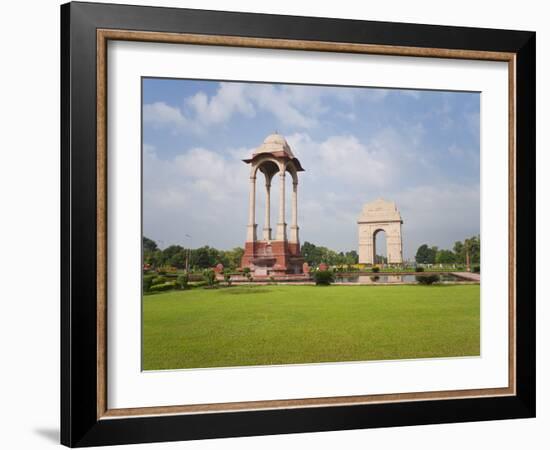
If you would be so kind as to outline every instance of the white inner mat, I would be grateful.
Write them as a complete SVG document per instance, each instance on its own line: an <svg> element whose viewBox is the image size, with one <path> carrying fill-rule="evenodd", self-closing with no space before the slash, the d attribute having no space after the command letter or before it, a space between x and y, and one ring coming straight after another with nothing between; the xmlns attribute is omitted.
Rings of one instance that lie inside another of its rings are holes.
<svg viewBox="0 0 550 450"><path fill-rule="evenodd" d="M508 177L508 71L506 63L367 55L146 43L110 41L108 45L108 391L108 408L118 408L377 394L502 387L508 385ZM481 357L317 364L141 372L141 76L259 81L408 88L481 91L481 234L483 278L481 288Z"/></svg>

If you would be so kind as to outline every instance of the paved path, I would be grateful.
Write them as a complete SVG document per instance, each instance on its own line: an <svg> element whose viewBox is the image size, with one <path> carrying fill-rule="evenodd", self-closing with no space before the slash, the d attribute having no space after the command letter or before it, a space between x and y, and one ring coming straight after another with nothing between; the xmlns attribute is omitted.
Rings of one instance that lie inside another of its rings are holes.
<svg viewBox="0 0 550 450"><path fill-rule="evenodd" d="M452 274L458 277L469 281L473 281L480 282L480 274L467 272L453 272Z"/></svg>

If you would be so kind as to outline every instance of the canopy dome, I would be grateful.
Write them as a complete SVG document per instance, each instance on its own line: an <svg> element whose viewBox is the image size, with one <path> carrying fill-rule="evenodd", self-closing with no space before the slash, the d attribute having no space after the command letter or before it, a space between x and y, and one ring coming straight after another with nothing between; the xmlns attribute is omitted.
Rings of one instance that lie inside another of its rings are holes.
<svg viewBox="0 0 550 450"><path fill-rule="evenodd" d="M295 158L285 138L281 135L277 133L274 133L267 136L263 142L253 153L253 155L257 155L263 153L274 153L283 152L291 158Z"/></svg>
<svg viewBox="0 0 550 450"><path fill-rule="evenodd" d="M271 172L276 173L279 169L277 161L284 162L285 166L292 168L299 172L304 171L298 159L294 155L289 145L284 137L278 133L274 133L267 136L259 147L254 150L251 158L243 159L244 162L248 164L263 164L262 171L266 169L267 164L274 166Z"/></svg>

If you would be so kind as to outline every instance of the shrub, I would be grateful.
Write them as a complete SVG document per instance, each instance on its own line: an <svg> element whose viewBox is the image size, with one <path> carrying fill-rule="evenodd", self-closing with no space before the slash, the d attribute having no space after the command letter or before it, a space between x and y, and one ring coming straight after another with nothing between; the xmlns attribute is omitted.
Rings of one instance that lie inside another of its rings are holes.
<svg viewBox="0 0 550 450"><path fill-rule="evenodd" d="M181 290L182 288L183 290L188 289L189 279L189 275L186 273L183 274L178 276L177 279L177 284Z"/></svg>
<svg viewBox="0 0 550 450"><path fill-rule="evenodd" d="M231 275L229 273L225 273L227 274L224 274L224 281L228 284L226 285L231 286Z"/></svg>
<svg viewBox="0 0 550 450"><path fill-rule="evenodd" d="M330 285L333 281L334 283L334 275L332 271L328 270L318 270L313 273L313 278L317 286L318 285Z"/></svg>
<svg viewBox="0 0 550 450"><path fill-rule="evenodd" d="M176 282L164 282L166 283L158 284L154 285L150 287L149 292L159 292L171 290L176 288Z"/></svg>
<svg viewBox="0 0 550 450"><path fill-rule="evenodd" d="M215 285L216 283L216 275L213 269L205 269L203 273L204 278L208 286L211 287Z"/></svg>
<svg viewBox="0 0 550 450"><path fill-rule="evenodd" d="M474 267L473 265L472 272L475 273L480 273L480 265L475 265Z"/></svg>
<svg viewBox="0 0 550 450"><path fill-rule="evenodd" d="M417 267L416 270L416 272L424 272L424 268L422 267Z"/></svg>
<svg viewBox="0 0 550 450"><path fill-rule="evenodd" d="M376 266L372 267L372 272L374 273L378 273L380 270L380 268Z"/></svg>
<svg viewBox="0 0 550 450"><path fill-rule="evenodd" d="M152 279L152 285L156 285L165 283L166 281L167 283L167 278L164 276L157 276Z"/></svg>
<svg viewBox="0 0 550 450"><path fill-rule="evenodd" d="M251 271L249 267L245 267L243 270L243 275L247 278L248 282L251 282L253 279Z"/></svg>
<svg viewBox="0 0 550 450"><path fill-rule="evenodd" d="M156 277L153 275L144 275L142 280L143 284L143 292L148 292L150 289L153 283L153 279Z"/></svg>
<svg viewBox="0 0 550 450"><path fill-rule="evenodd" d="M426 285L430 285L440 280L439 275L422 275L420 276L416 276L416 280L419 284Z"/></svg>

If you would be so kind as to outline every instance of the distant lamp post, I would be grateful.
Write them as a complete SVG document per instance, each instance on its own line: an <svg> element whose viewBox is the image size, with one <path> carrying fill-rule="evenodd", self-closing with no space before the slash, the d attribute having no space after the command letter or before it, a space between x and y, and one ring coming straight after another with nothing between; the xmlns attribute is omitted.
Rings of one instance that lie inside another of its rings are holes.
<svg viewBox="0 0 550 450"><path fill-rule="evenodd" d="M186 266L186 272L189 273L190 258L191 242L191 237L189 234L185 234L185 237L189 239L189 243L187 251Z"/></svg>
<svg viewBox="0 0 550 450"><path fill-rule="evenodd" d="M468 239L466 239L465 242L466 263L466 270L467 272L471 272L470 261L469 245L470 243Z"/></svg>

